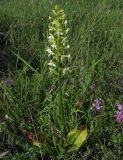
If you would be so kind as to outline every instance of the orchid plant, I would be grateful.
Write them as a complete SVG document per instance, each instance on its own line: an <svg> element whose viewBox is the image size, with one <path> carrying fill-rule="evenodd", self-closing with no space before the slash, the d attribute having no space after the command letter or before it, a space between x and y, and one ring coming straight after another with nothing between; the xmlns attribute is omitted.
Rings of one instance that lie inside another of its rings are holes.
<svg viewBox="0 0 123 160"><path fill-rule="evenodd" d="M50 22L48 28L48 45L46 50L48 54L48 63L47 63L49 68L50 74L56 77L59 82L59 110L60 128L62 133L66 132L65 131L65 127L64 129L65 123L64 115L63 96L63 77L66 73L70 71L70 68L67 68L65 62L69 60L70 60L70 54L66 54L66 53L70 46L69 47L68 40L68 31L69 33L68 23L66 19L66 16L63 9L60 9L60 7L56 5L52 11L52 13L49 19Z"/></svg>

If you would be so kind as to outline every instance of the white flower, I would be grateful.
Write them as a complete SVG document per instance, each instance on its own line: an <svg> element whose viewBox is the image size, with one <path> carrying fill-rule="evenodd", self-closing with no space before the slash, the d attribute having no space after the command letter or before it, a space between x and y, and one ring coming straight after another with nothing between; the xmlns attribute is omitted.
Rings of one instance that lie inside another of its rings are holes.
<svg viewBox="0 0 123 160"><path fill-rule="evenodd" d="M63 75L64 75L68 72L70 72L70 68L68 67L69 68L64 68L63 71Z"/></svg>
<svg viewBox="0 0 123 160"><path fill-rule="evenodd" d="M71 56L70 55L69 53L67 56L67 57L69 60Z"/></svg>
<svg viewBox="0 0 123 160"><path fill-rule="evenodd" d="M68 58L69 60L71 56L70 55L70 54L66 55L62 55L63 58Z"/></svg>
<svg viewBox="0 0 123 160"><path fill-rule="evenodd" d="M61 42L62 43L64 47L66 47L68 42L67 37L64 37Z"/></svg>
<svg viewBox="0 0 123 160"><path fill-rule="evenodd" d="M47 56L50 56L54 54L51 49L52 48L47 48L46 51L50 54Z"/></svg>
<svg viewBox="0 0 123 160"><path fill-rule="evenodd" d="M65 20L65 22L64 23L66 27L67 24L67 20Z"/></svg>
<svg viewBox="0 0 123 160"><path fill-rule="evenodd" d="M70 54L66 55L61 55L61 61L64 62L62 61L66 58L70 59L71 55L70 57Z"/></svg>
<svg viewBox="0 0 123 160"><path fill-rule="evenodd" d="M54 39L53 35L50 34L48 37L48 39L50 42L54 41Z"/></svg>
<svg viewBox="0 0 123 160"><path fill-rule="evenodd" d="M50 63L49 61L48 66L52 67L56 67L55 62L54 64L52 60L50 60Z"/></svg>
<svg viewBox="0 0 123 160"><path fill-rule="evenodd" d="M53 49L57 48L56 43L55 45L55 41L51 46Z"/></svg>
<svg viewBox="0 0 123 160"><path fill-rule="evenodd" d="M70 45L67 45L66 48L69 49L70 47Z"/></svg>
<svg viewBox="0 0 123 160"><path fill-rule="evenodd" d="M53 19L51 18L53 17L49 16L49 20Z"/></svg>
<svg viewBox="0 0 123 160"><path fill-rule="evenodd" d="M69 31L69 28L67 28L65 32L67 35Z"/></svg>
<svg viewBox="0 0 123 160"><path fill-rule="evenodd" d="M63 32L57 31L56 34L59 35L63 35Z"/></svg>

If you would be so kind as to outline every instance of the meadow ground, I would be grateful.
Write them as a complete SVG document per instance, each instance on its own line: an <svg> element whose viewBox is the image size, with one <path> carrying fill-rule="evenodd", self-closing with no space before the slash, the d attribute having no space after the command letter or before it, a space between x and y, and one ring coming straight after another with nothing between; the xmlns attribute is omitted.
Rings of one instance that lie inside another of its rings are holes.
<svg viewBox="0 0 123 160"><path fill-rule="evenodd" d="M40 159L49 160L122 160L123 158L123 69L123 1L121 0L42 0L0 0L0 159L10 160L25 160L23 159L36 160ZM56 3L63 9L67 19L69 28L68 39L70 47L65 53L71 56L70 60L67 64L71 72L65 75L61 80L62 99L64 114L62 114L64 131L59 127L62 110L59 107L59 87L58 78L49 74L49 69L47 65L48 55L46 48L48 44L48 32L49 18ZM81 129L83 125L87 127L88 131L88 135L87 140L83 143L79 149L73 152L68 152L69 146L66 141L67 134L75 128Z"/></svg>

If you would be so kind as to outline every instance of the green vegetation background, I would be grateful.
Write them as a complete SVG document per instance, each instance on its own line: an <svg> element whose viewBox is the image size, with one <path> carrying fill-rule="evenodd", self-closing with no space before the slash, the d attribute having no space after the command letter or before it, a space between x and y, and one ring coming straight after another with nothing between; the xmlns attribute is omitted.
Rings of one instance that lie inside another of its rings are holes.
<svg viewBox="0 0 123 160"><path fill-rule="evenodd" d="M48 74L48 69L45 63L47 59L47 55L45 48L47 44L48 18L55 4L59 4L64 10L67 16L69 26L70 30L69 35L69 39L70 47L69 52L72 58L70 66L73 72L64 78L64 85L66 89L65 100L64 104L66 107L66 120L69 126L68 131L73 128L82 123L86 123L89 130L89 139L79 152L71 155L66 155L65 159L83 159L89 155L93 159L102 159L106 160L111 159L123 159L123 143L123 136L121 132L122 126L117 126L114 119L115 105L116 101L123 101L123 0L117 0L47 0L0 0L0 29L6 33L6 42L5 49L17 56L17 60L14 66L9 66L13 70L7 75L14 79L14 88L9 88L1 84L1 97L5 96L6 100L5 101L1 98L0 113L0 151L10 150L11 152L10 156L6 157L5 160L11 158L12 160L27 159L23 156L29 156L28 159L38 159L37 155L41 155L54 158L52 159L61 159L57 149L57 145L58 137L55 141L55 126L50 121L50 116L55 114L56 120L57 122L57 113L54 108L57 104L57 81L53 81ZM49 147L45 146L44 148L39 150L29 141L25 137L22 132L22 128L32 129L36 129L37 132L45 132L52 141ZM93 104L93 100L99 97L102 97L104 109L102 114L96 115L95 113L91 113L90 108Z"/></svg>

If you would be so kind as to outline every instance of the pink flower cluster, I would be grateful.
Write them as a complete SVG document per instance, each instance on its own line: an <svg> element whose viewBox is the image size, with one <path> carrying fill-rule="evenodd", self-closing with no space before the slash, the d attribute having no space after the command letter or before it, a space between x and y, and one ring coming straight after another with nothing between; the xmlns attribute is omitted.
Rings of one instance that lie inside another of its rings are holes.
<svg viewBox="0 0 123 160"><path fill-rule="evenodd" d="M115 114L115 119L117 123L119 123L123 122L123 104L119 103L118 102L116 106L117 110ZM103 107L102 100L101 98L96 98L98 99L95 99L93 104L91 108L91 110L95 111L96 112L100 112L101 111Z"/></svg>
<svg viewBox="0 0 123 160"><path fill-rule="evenodd" d="M119 123L123 122L123 104L119 103L115 106L117 107L117 111L115 115L116 122Z"/></svg>
<svg viewBox="0 0 123 160"><path fill-rule="evenodd" d="M93 105L91 109L98 112L99 111L101 111L103 107L102 104L102 99L101 98L97 98L96 101L95 99Z"/></svg>
<svg viewBox="0 0 123 160"><path fill-rule="evenodd" d="M6 85L10 87L11 86L12 86L14 82L13 83L13 79L6 79L5 82Z"/></svg>

